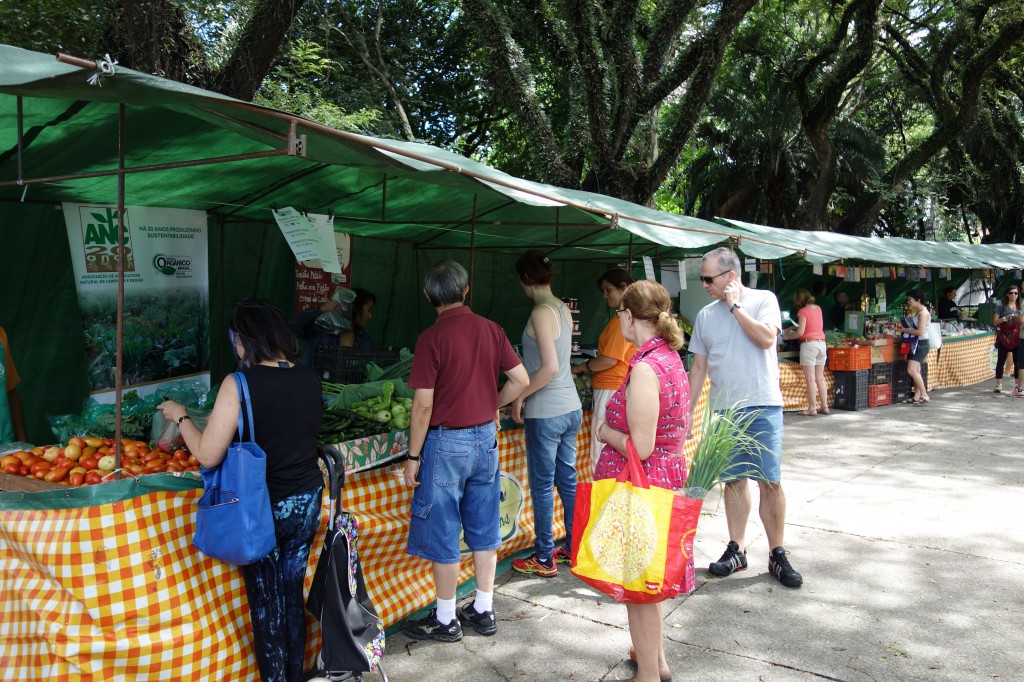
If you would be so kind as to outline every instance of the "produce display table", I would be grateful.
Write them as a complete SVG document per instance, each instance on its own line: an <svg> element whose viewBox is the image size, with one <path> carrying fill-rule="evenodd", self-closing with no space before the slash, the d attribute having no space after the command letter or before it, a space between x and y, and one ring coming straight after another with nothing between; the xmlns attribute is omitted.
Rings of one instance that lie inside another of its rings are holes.
<svg viewBox="0 0 1024 682"><path fill-rule="evenodd" d="M994 366L992 355L995 339L995 333L990 331L964 336L944 338L940 349L931 349L927 357L928 369L928 389L965 386L992 379L994 375Z"/></svg>
<svg viewBox="0 0 1024 682"><path fill-rule="evenodd" d="M802 366L797 362L779 361L780 385L784 402L783 411L794 411L807 409L806 381ZM834 378L831 371L826 369L824 377L828 393L828 405L832 405L831 390L834 386Z"/></svg>

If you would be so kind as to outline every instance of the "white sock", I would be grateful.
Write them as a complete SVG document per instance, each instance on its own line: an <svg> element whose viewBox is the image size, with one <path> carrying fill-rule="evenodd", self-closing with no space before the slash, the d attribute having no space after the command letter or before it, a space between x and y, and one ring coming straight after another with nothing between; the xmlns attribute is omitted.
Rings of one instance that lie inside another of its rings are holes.
<svg viewBox="0 0 1024 682"><path fill-rule="evenodd" d="M456 609L456 599L445 600L438 597L436 600L437 607L436 612L436 619L443 625L447 625L454 621Z"/></svg>
<svg viewBox="0 0 1024 682"><path fill-rule="evenodd" d="M492 610L493 606L493 591L489 592L484 592L477 589L473 606L476 612L481 614Z"/></svg>

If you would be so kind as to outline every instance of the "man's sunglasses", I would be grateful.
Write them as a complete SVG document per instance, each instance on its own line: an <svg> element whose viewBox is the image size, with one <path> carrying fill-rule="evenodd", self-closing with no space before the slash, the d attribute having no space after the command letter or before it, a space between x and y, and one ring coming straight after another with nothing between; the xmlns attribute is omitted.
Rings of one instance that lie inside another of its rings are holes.
<svg viewBox="0 0 1024 682"><path fill-rule="evenodd" d="M709 285L713 283L714 279L726 274L731 271L725 271L717 274L713 276L701 276L700 278L703 283Z"/></svg>

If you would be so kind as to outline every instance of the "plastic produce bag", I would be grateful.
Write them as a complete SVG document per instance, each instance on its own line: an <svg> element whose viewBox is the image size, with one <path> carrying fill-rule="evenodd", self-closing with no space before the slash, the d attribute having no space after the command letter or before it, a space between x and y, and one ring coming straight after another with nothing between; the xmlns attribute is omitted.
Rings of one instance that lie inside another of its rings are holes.
<svg viewBox="0 0 1024 682"><path fill-rule="evenodd" d="M339 306L332 310L321 314L315 319L315 327L319 330L332 333L352 330L352 303L357 295L353 290L342 287L337 287L330 299L338 302Z"/></svg>
<svg viewBox="0 0 1024 682"><path fill-rule="evenodd" d="M185 443L177 423L164 418L162 412L156 411L153 416L153 421L149 439L156 444L157 448L166 453L172 453L176 450L184 447ZM190 410L189 415L194 424L201 430L205 430L209 417L209 413Z"/></svg>

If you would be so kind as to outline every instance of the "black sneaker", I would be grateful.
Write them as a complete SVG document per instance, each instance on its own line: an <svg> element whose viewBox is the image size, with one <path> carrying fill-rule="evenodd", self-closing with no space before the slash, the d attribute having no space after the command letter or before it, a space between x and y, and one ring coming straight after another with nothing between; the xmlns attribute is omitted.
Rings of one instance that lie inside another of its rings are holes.
<svg viewBox="0 0 1024 682"><path fill-rule="evenodd" d="M780 581L782 585L791 588L799 588L802 584L803 580L801 574L792 567L787 557L786 551L781 546L771 550L769 561L769 572Z"/></svg>
<svg viewBox="0 0 1024 682"><path fill-rule="evenodd" d="M470 626L478 633L485 636L493 636L496 632L496 621L493 609L482 613L477 612L472 601L457 609L457 618L460 623Z"/></svg>
<svg viewBox="0 0 1024 682"><path fill-rule="evenodd" d="M747 566L746 552L739 552L738 544L734 541L730 540L725 551L719 560L710 564L708 569L711 574L720 577L725 577L737 572L745 570Z"/></svg>
<svg viewBox="0 0 1024 682"><path fill-rule="evenodd" d="M461 625L458 618L453 619L449 625L443 625L437 620L436 608L431 610L427 617L417 620L406 620L402 627L402 633L413 639L420 640L434 640L444 642L456 642L461 640L463 636Z"/></svg>

